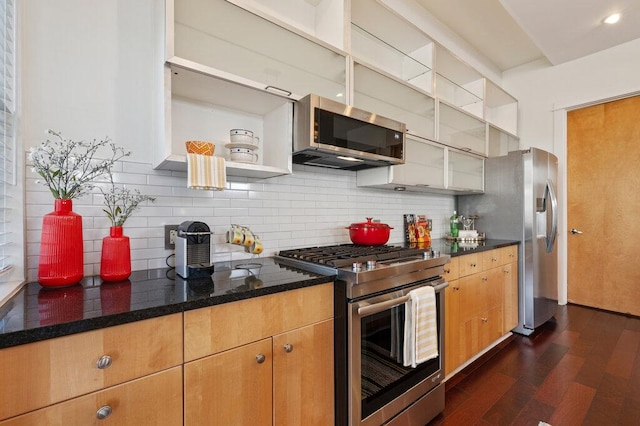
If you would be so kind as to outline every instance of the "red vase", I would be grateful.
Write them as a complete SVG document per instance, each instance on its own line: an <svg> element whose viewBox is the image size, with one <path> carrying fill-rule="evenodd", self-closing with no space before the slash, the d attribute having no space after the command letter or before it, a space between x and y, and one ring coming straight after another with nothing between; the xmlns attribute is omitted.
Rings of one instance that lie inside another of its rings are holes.
<svg viewBox="0 0 640 426"><path fill-rule="evenodd" d="M128 237L123 235L123 228L120 226L112 226L110 229L110 235L103 238L101 259L100 276L102 280L107 282L120 281L127 279L131 273L130 241Z"/></svg>
<svg viewBox="0 0 640 426"><path fill-rule="evenodd" d="M45 215L43 219L42 234L38 270L38 281L42 286L51 287L69 286L80 282L83 276L83 250L82 217L72 211L72 199L55 199L54 211Z"/></svg>

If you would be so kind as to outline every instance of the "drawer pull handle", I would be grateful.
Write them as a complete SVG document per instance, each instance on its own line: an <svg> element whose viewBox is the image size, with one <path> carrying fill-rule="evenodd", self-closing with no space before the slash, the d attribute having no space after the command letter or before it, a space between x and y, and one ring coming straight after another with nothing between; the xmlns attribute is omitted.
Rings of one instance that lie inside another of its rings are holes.
<svg viewBox="0 0 640 426"><path fill-rule="evenodd" d="M448 274L449 273L452 271L449 269L444 269L444 272Z"/></svg>
<svg viewBox="0 0 640 426"><path fill-rule="evenodd" d="M474 268L477 266L476 263L471 263L470 266Z"/></svg>
<svg viewBox="0 0 640 426"><path fill-rule="evenodd" d="M487 321L488 323L488 318L484 317L486 318L482 318L482 321L486 323Z"/></svg>
<svg viewBox="0 0 640 426"><path fill-rule="evenodd" d="M482 281L488 281L488 277L487 276L483 276L482 279Z"/></svg>
<svg viewBox="0 0 640 426"><path fill-rule="evenodd" d="M492 261L496 262L497 260L498 259L494 257L493 259L492 257Z"/></svg>
<svg viewBox="0 0 640 426"><path fill-rule="evenodd" d="M98 359L96 363L98 369L105 369L111 366L112 364L112 359L109 355L104 355Z"/></svg>
<svg viewBox="0 0 640 426"><path fill-rule="evenodd" d="M259 354L256 356L256 360L258 364L261 364L265 362L266 358L267 357L263 354Z"/></svg>
<svg viewBox="0 0 640 426"><path fill-rule="evenodd" d="M284 348L285 352L289 353L293 351L293 345L289 344L285 344L283 348Z"/></svg>
<svg viewBox="0 0 640 426"><path fill-rule="evenodd" d="M113 410L111 409L113 408L108 405L104 405L97 410L96 415L97 419L102 420L107 418L111 415Z"/></svg>

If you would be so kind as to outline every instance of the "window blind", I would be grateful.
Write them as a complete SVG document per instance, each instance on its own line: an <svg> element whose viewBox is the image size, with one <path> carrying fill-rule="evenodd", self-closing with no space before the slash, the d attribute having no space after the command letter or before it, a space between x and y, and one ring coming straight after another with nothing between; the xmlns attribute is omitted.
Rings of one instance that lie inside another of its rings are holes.
<svg viewBox="0 0 640 426"><path fill-rule="evenodd" d="M16 174L15 169L16 165L15 134L14 122L15 116L15 15L14 0L0 0L0 118L0 248L0 278L12 269L12 260L9 248L9 224L11 216L11 201L7 189L8 185L15 185Z"/></svg>

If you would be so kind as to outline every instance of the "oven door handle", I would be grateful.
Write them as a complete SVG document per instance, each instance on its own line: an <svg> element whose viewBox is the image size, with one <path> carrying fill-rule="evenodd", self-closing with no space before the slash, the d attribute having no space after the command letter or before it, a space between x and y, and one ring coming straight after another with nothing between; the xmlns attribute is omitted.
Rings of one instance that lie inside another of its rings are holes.
<svg viewBox="0 0 640 426"><path fill-rule="evenodd" d="M392 308L401 305L409 300L409 296L406 295L381 302L373 304L363 301L358 303L358 307L357 311L359 316L366 316L378 313ZM449 285L447 282L443 282L443 283L433 286L435 292L437 293L445 289Z"/></svg>
<svg viewBox="0 0 640 426"><path fill-rule="evenodd" d="M359 302L357 311L360 316L366 316L381 312L392 308L401 305L409 300L409 296L407 295L398 298L394 298L386 301L373 304L369 304L368 302Z"/></svg>

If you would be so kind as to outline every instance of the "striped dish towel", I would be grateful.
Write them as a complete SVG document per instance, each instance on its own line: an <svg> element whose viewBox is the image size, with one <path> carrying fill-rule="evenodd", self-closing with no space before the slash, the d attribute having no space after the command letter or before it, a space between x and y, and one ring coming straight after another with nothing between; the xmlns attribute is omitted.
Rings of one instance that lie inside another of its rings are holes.
<svg viewBox="0 0 640 426"><path fill-rule="evenodd" d="M193 153L187 153L187 187L193 189L220 190L224 190L226 185L226 172L225 161L223 157L202 155Z"/></svg>
<svg viewBox="0 0 640 426"><path fill-rule="evenodd" d="M415 368L418 364L434 358L438 356L438 347L437 324L435 294L433 287L429 286L425 286L408 292L409 299L405 305L405 330L404 353L404 365Z"/></svg>

